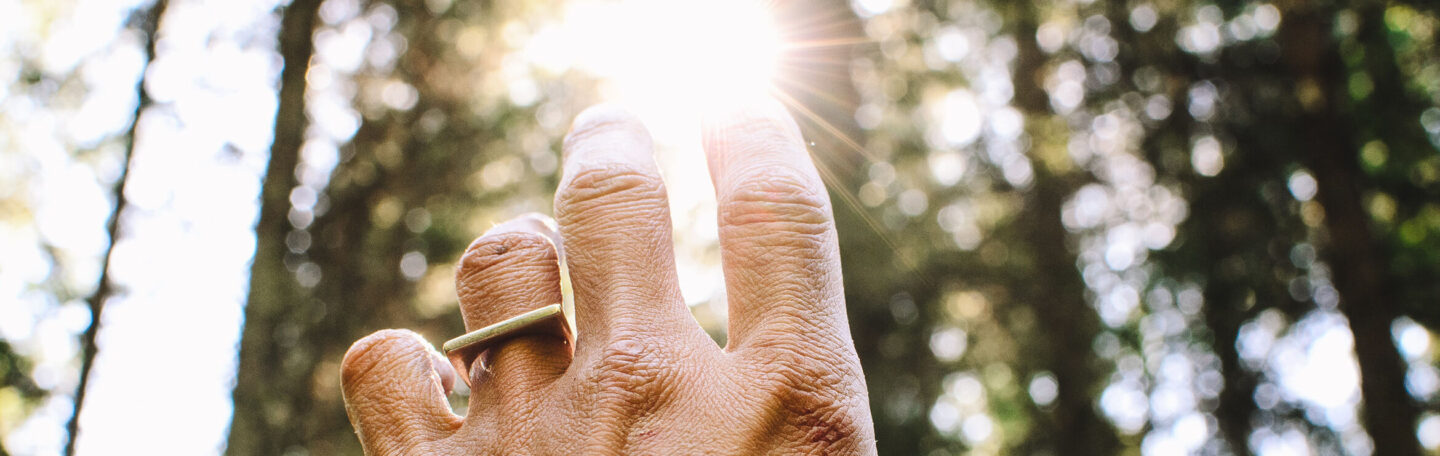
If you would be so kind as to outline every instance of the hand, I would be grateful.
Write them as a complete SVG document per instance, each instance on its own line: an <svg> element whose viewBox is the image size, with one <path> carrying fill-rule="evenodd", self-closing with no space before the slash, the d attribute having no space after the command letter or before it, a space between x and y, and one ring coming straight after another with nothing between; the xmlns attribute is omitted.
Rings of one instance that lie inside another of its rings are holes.
<svg viewBox="0 0 1440 456"><path fill-rule="evenodd" d="M499 225L471 244L456 272L461 311L470 331L561 300L558 259L564 253L574 291L577 336L573 347L560 335L525 335L501 342L467 372L473 389L467 417L453 415L445 398L456 374L422 339L407 331L383 330L356 342L344 356L342 378L347 411L368 454L607 454L872 454L876 452L865 384L849 331L844 302L837 239L829 200L793 119L773 99L706 120L704 144L719 203L719 233L729 304L728 347L720 348L696 325L678 289L665 188L653 159L650 135L636 118L613 107L594 107L579 116L565 142L563 174L555 204L558 233L542 217L524 217Z"/></svg>

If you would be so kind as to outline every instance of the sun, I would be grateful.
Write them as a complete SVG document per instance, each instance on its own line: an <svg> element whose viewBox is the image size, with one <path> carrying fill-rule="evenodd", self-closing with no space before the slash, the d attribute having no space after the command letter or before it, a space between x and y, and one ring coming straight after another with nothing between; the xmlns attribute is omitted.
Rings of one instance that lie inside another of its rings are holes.
<svg viewBox="0 0 1440 456"><path fill-rule="evenodd" d="M718 101L736 97L746 97L769 92L781 49L781 43L764 3L754 0L710 0L678 1L656 0L644 11L652 11L653 19L666 24L668 29L652 37L657 45L656 54L672 64L674 77L693 88L700 97ZM670 23L663 20L668 17L677 18Z"/></svg>
<svg viewBox="0 0 1440 456"><path fill-rule="evenodd" d="M690 112L711 105L766 95L772 90L777 64L784 47L771 17L768 3L761 0L581 0L571 4L558 26L536 37L536 45L529 50L533 59L557 59L569 67L583 69L601 80L604 98L645 111Z"/></svg>

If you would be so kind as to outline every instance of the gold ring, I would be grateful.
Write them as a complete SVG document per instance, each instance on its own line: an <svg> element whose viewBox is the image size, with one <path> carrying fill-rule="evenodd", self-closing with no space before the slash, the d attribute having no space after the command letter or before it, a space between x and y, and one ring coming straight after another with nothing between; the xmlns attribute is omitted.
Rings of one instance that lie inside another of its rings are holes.
<svg viewBox="0 0 1440 456"><path fill-rule="evenodd" d="M470 386L470 367L476 358L497 343L516 336L531 334L560 334L568 343L574 340L564 307L560 302L529 311L449 340L443 344L443 352L455 368L458 375Z"/></svg>

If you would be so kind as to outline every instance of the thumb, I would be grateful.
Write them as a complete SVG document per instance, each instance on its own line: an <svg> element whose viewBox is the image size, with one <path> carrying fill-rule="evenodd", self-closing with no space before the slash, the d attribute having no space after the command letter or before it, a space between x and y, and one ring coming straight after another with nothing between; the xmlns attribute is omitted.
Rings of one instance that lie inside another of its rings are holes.
<svg viewBox="0 0 1440 456"><path fill-rule="evenodd" d="M432 361L433 348L418 335L411 331L390 329L376 332L358 341L349 348L342 362L342 387L347 412L367 454L408 454L426 443L444 438L459 428L463 420L452 412L446 400L443 384L444 375L436 371L438 365Z"/></svg>

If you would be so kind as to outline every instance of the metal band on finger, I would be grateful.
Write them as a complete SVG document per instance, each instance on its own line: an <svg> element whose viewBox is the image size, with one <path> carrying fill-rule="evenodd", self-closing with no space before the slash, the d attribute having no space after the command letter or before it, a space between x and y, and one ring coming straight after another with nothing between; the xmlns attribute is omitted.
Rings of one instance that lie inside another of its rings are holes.
<svg viewBox="0 0 1440 456"><path fill-rule="evenodd" d="M470 386L470 367L481 354L505 340L518 336L532 334L542 334L561 335L568 343L574 340L565 307L560 302L532 310L452 339L444 343L442 347L444 353L454 367L458 375Z"/></svg>

